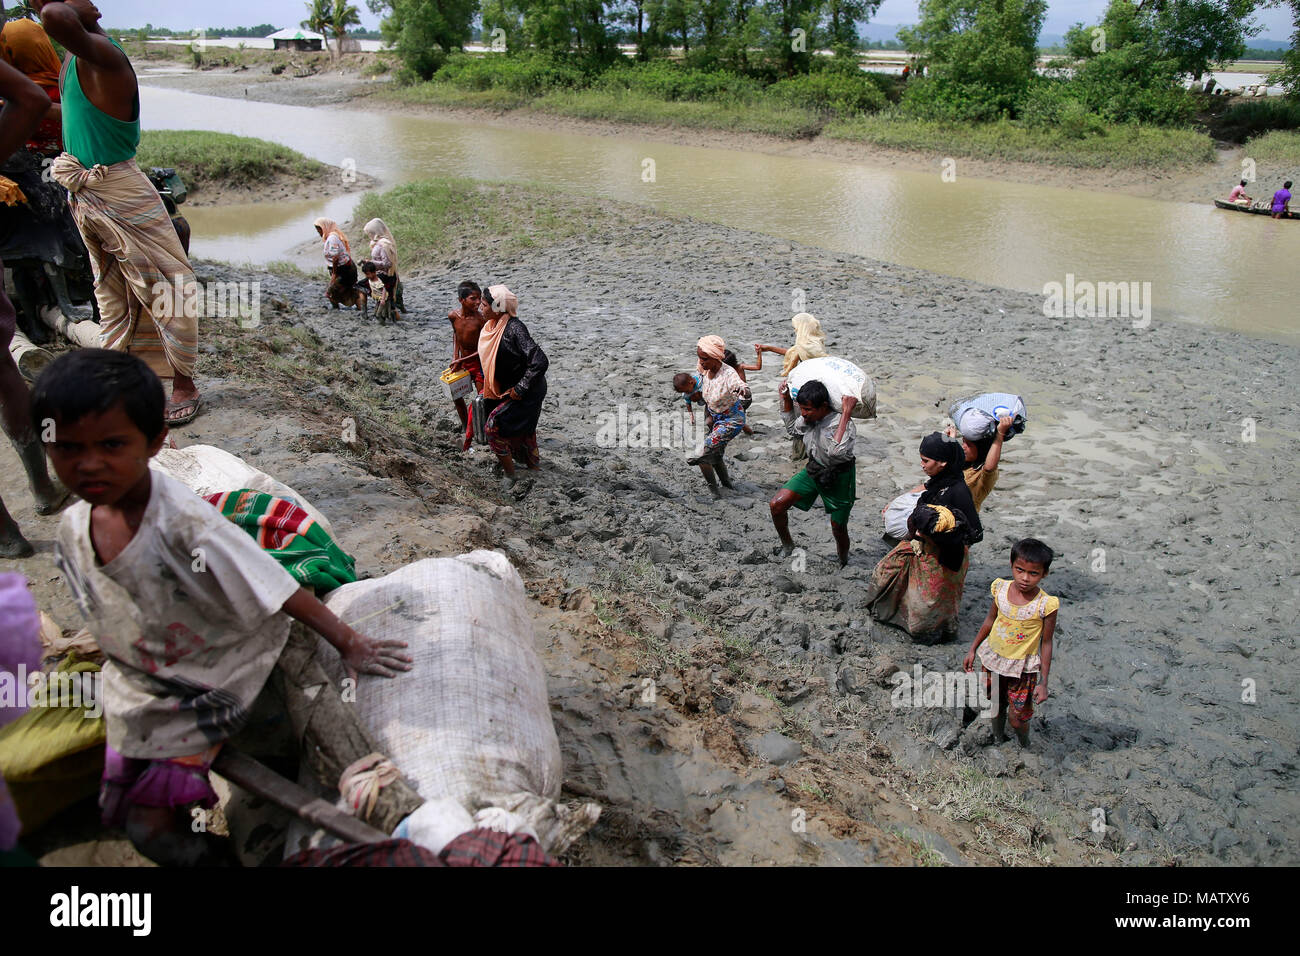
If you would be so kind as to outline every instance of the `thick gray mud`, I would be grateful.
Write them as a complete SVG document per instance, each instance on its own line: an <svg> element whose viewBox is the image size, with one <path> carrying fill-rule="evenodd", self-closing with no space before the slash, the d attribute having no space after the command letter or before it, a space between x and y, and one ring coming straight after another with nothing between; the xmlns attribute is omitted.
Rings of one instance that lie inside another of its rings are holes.
<svg viewBox="0 0 1300 956"><path fill-rule="evenodd" d="M754 234L686 221L647 218L638 226L495 261L475 259L405 281L413 318L392 328L322 308L317 282L262 278L340 352L396 368L391 392L439 436L427 454L460 472L471 495L504 505L490 524L532 579L558 581L571 605L575 587L639 592L663 613L644 624L669 661L709 633L755 647L779 685L786 721L804 729L827 764L854 762L883 744L896 762L923 773L947 755L966 754L981 773L1011 781L1045 827L1082 840L1093 834L1117 862L1296 863L1297 518L1295 348L1161 320L1044 318L1040 298L821 251ZM860 363L877 381L880 418L858 426L858 504L850 524L852 562L840 572L821 512L791 513L805 562L777 559L766 499L794 472L777 412L778 364L752 374L754 435L733 441L728 458L740 492L714 503L697 471L687 467L671 375L692 365L696 337L717 332L745 359L755 341L786 344L795 289L827 330L831 352ZM985 540L972 549L958 643L924 648L867 615L862 598L874 563L886 553L878 510L921 477L915 449L922 434L940 426L950 400L978 389L1018 391L1027 398L1031 427L1007 446L1001 479L984 507ZM986 723L957 708L892 708L890 674L913 669L955 671L987 608L990 581L1007 573L1010 542L1032 533L1059 555L1045 586L1062 600L1050 698L1035 717L1031 750L990 746ZM460 458L453 410L436 383L451 351L446 313L462 278L505 282L519 295L522 318L550 357L549 392L539 432L544 468L521 503L497 493L483 449ZM662 761L645 752L627 718L606 720L552 656L552 690L572 788L617 805L647 801L673 816L687 811L680 793L712 789L673 746ZM750 756L766 753L757 732L738 740ZM716 690L704 711L733 703Z"/></svg>

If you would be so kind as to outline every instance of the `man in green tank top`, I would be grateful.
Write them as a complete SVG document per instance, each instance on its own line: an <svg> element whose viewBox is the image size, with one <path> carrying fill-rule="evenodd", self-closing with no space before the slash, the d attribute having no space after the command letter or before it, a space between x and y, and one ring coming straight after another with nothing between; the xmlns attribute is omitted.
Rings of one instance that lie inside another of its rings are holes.
<svg viewBox="0 0 1300 956"><path fill-rule="evenodd" d="M136 352L164 375L169 368L174 383L165 416L169 427L192 421L199 407L199 394L192 377L197 347L197 314L192 306L198 293L193 272L160 197L134 160L140 136L139 91L135 73L127 56L99 25L101 14L91 0L31 0L48 35L68 49L60 80L65 151L50 169L55 180L69 189L71 207L94 267L103 347ZM140 324L152 319L159 341L151 342Z"/></svg>

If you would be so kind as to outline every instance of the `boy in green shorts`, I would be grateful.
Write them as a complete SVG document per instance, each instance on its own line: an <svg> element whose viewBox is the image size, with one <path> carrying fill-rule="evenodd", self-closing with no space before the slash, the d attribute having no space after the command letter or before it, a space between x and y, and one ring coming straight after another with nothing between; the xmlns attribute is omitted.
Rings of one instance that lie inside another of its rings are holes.
<svg viewBox="0 0 1300 956"><path fill-rule="evenodd" d="M856 495L856 475L854 449L856 430L854 423L849 421L839 442L835 438L842 414L833 409L827 389L821 382L812 379L798 390L799 415L796 416L787 383L781 384L782 416L789 435L803 439L808 455L807 467L792 477L770 501L772 519L782 544L782 552L788 556L795 549L788 527L788 511L792 506L806 512L821 497L829 517L841 568L848 564L849 544L847 523Z"/></svg>

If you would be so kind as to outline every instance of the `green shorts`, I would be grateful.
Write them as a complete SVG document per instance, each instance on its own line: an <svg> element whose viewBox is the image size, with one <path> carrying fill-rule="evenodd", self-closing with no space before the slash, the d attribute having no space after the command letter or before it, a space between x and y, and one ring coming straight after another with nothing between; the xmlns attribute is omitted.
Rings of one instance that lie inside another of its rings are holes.
<svg viewBox="0 0 1300 956"><path fill-rule="evenodd" d="M830 491L822 491L805 468L795 475L782 487L794 492L799 496L793 506L807 512L820 496L831 521L846 527L853 504L856 499L856 463L837 477Z"/></svg>

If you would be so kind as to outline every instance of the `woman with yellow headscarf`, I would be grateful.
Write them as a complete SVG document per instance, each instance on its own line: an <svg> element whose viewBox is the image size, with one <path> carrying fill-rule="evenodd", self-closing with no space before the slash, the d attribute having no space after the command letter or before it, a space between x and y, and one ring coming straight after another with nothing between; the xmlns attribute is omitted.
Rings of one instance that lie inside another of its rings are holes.
<svg viewBox="0 0 1300 956"><path fill-rule="evenodd" d="M803 360L828 356L825 346L825 335L818 320L809 313L799 313L792 318L791 323L796 335L794 345L788 348L755 343L757 358L757 370L762 368L762 353L766 351L784 356L781 374L785 378ZM795 436L792 440L791 460L798 461L807 457L803 439Z"/></svg>

